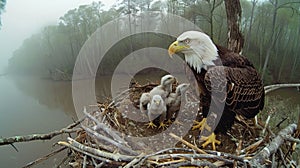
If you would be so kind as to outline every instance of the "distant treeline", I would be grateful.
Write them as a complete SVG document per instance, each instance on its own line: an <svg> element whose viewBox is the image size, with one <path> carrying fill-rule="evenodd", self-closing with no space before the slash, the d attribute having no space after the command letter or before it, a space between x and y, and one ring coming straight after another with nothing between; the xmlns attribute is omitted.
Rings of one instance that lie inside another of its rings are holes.
<svg viewBox="0 0 300 168"><path fill-rule="evenodd" d="M6 2L6 0L0 0L0 30L1 28L2 23L1 20L1 15L5 8Z"/></svg>
<svg viewBox="0 0 300 168"><path fill-rule="evenodd" d="M75 61L80 50L84 43L99 27L112 20L126 14L138 14L147 11L166 11L173 14L179 15L191 21L212 37L215 43L226 46L227 38L227 24L225 7L223 0L178 0L180 1L168 0L166 2L147 0L124 0L108 10L103 10L103 4L100 2L95 2L89 5L83 5L69 11L61 18L59 24L45 27L41 32L32 36L24 41L22 46L14 52L13 56L9 62L9 71L16 73L37 74L39 75L50 76L57 72L64 74L72 74ZM300 3L290 0L276 0L264 1L250 0L241 0L242 9L243 11L241 28L245 38L245 42L243 54L250 59L264 76L265 83L288 82L299 82L300 78L300 58L300 37L300 14L299 16ZM146 47L156 47L167 48L169 43L175 39L158 34L150 34L140 34L123 40L106 53L107 58L99 70L99 74L109 74L123 57L136 50Z"/></svg>

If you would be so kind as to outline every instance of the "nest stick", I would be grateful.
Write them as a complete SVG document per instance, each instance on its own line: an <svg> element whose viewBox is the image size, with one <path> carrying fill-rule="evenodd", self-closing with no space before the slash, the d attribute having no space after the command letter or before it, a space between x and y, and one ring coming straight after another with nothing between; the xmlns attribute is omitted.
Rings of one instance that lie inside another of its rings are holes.
<svg viewBox="0 0 300 168"><path fill-rule="evenodd" d="M171 165L173 166L171 167L178 167L189 166L193 165L192 166L202 167L217 168L217 166L212 163L208 161L201 161L197 160L194 160L190 161L186 161Z"/></svg>
<svg viewBox="0 0 300 168"><path fill-rule="evenodd" d="M123 155L116 153L111 153L107 152L94 148L84 145L80 143L69 137L68 138L69 143L65 142L58 142L59 145L63 145L68 147L79 152L99 160L107 162L110 162L109 158L110 159L117 161L130 161L134 159L135 157L136 156Z"/></svg>
<svg viewBox="0 0 300 168"><path fill-rule="evenodd" d="M184 158L180 158L180 159L168 161L160 163L157 163L157 166L160 167L168 165L172 165L183 162L187 161L188 160Z"/></svg>
<svg viewBox="0 0 300 168"><path fill-rule="evenodd" d="M108 159L107 158L95 155L94 154L87 151L86 150L84 147L80 146L80 147L73 144L67 143L69 142L59 141L58 144L64 146L65 146L80 153L84 154L96 159L104 162L109 163L112 161Z"/></svg>
<svg viewBox="0 0 300 168"><path fill-rule="evenodd" d="M63 147L61 148L60 148L46 155L31 162L25 165L23 168L28 168L33 166L41 162L46 160L55 155L66 149L68 147Z"/></svg>
<svg viewBox="0 0 300 168"><path fill-rule="evenodd" d="M82 168L86 168L87 162L87 155L84 155L83 163L81 164L83 164L82 167Z"/></svg>
<svg viewBox="0 0 300 168"><path fill-rule="evenodd" d="M285 159L284 154L281 148L279 148L279 151L278 149L280 157L285 167L289 167L288 166Z"/></svg>
<svg viewBox="0 0 300 168"><path fill-rule="evenodd" d="M119 143L112 139L102 135L103 134L100 134L87 127L83 126L81 127L90 134L94 136L99 140L101 140L99 141L103 140L111 144L128 153L135 155L137 155L137 152L131 149L124 145Z"/></svg>
<svg viewBox="0 0 300 168"><path fill-rule="evenodd" d="M98 164L96 162L94 158L91 158L95 168L99 168L103 166L104 162L102 162Z"/></svg>
<svg viewBox="0 0 300 168"><path fill-rule="evenodd" d="M141 154L135 158L130 162L123 167L125 168L138 167L142 167L141 166L140 164L144 163L142 161L144 158L145 154L143 153Z"/></svg>
<svg viewBox="0 0 300 168"><path fill-rule="evenodd" d="M300 145L300 139L294 138L292 136L288 135L284 137L284 139L289 141L292 142L299 143Z"/></svg>
<svg viewBox="0 0 300 168"><path fill-rule="evenodd" d="M264 139L261 139L252 144L241 150L241 153L246 153L250 151L251 150L252 151L256 149L258 148L256 147L259 147L262 143L263 141L264 143Z"/></svg>
<svg viewBox="0 0 300 168"><path fill-rule="evenodd" d="M156 160L164 159L173 158L171 159L176 158L188 158L193 159L191 158L196 159L210 159L223 161L227 164L233 164L233 160L226 159L220 156L209 154L187 154L180 153L176 154L164 154L150 157L147 159Z"/></svg>
<svg viewBox="0 0 300 168"><path fill-rule="evenodd" d="M172 133L168 134L171 136L172 136L172 137L186 145L192 149L193 149L198 152L202 154L207 154L207 153L196 146L191 144L191 143L188 142L183 139Z"/></svg>
<svg viewBox="0 0 300 168"><path fill-rule="evenodd" d="M240 156L237 156L233 154L221 152L218 151L206 150L207 153L215 155L222 156L228 158L229 158L243 162L245 162L244 157Z"/></svg>
<svg viewBox="0 0 300 168"><path fill-rule="evenodd" d="M83 112L86 116L96 123L96 129L94 130L101 129L105 131L105 132L113 138L120 143L125 144L125 140L120 137L116 132L111 129L105 124L99 121L93 116L86 111L86 109L84 109Z"/></svg>
<svg viewBox="0 0 300 168"><path fill-rule="evenodd" d="M78 148L93 154L97 156L99 156L112 159L116 161L130 161L136 157L134 156L123 155L116 153L111 153L99 150L82 144L69 137L68 136L69 143Z"/></svg>
<svg viewBox="0 0 300 168"><path fill-rule="evenodd" d="M270 118L271 118L270 114L269 114L266 121L265 125L262 132L262 135L264 135L267 128L269 124Z"/></svg>
<svg viewBox="0 0 300 168"><path fill-rule="evenodd" d="M145 160L146 159L153 156L159 155L165 153L176 153L174 152L178 153L183 152L187 152L185 153L190 152L188 153L194 152L194 150L186 148L166 148L168 149L164 149L159 151L145 156Z"/></svg>
<svg viewBox="0 0 300 168"><path fill-rule="evenodd" d="M272 159L271 168L276 168L276 156L274 152L272 155Z"/></svg>

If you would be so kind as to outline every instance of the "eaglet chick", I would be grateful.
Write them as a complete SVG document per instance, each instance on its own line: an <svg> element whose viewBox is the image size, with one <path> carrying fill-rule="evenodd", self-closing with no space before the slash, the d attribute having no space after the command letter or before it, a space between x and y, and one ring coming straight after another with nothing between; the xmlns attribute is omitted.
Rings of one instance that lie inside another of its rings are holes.
<svg viewBox="0 0 300 168"><path fill-rule="evenodd" d="M177 80L171 75L166 75L161 78L161 84L155 87L148 93L143 93L140 98L140 102L139 106L142 113L146 113L147 109L147 104L150 103L151 100L154 95L159 95L165 100L167 96L171 93L172 89L172 83L173 83Z"/></svg>
<svg viewBox="0 0 300 168"><path fill-rule="evenodd" d="M139 106L140 110L142 113L142 114L146 114L147 112L147 106L149 102L150 104L151 99L151 95L148 93L143 93L140 98L140 102Z"/></svg>
<svg viewBox="0 0 300 168"><path fill-rule="evenodd" d="M165 127L165 126L163 122L165 120L166 116L166 112L167 110L166 105L164 101L160 95L154 95L150 103L148 103L148 119L149 117L148 129L149 127L153 128L157 126L153 123L153 121L159 114L160 116L160 124L159 128L161 127Z"/></svg>
<svg viewBox="0 0 300 168"><path fill-rule="evenodd" d="M179 110L180 110L181 100L182 96L184 96L185 92L186 92L190 85L191 84L183 83L176 87L176 89L175 93L170 93L169 97L166 100L166 102L168 109L167 115L168 123L171 123L171 119L173 114Z"/></svg>
<svg viewBox="0 0 300 168"><path fill-rule="evenodd" d="M166 75L161 78L161 82L160 85L157 86L152 89L149 93L152 98L155 95L160 95L164 101L167 97L168 97L172 90L172 84L177 81L176 80L174 76L170 75Z"/></svg>

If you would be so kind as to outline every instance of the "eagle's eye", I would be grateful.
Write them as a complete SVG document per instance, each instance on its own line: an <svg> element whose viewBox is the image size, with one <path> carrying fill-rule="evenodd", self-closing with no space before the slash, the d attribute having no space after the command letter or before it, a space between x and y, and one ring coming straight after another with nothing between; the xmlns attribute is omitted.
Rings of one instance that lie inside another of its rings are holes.
<svg viewBox="0 0 300 168"><path fill-rule="evenodd" d="M188 38L183 41L185 44L189 44L190 43L190 39Z"/></svg>

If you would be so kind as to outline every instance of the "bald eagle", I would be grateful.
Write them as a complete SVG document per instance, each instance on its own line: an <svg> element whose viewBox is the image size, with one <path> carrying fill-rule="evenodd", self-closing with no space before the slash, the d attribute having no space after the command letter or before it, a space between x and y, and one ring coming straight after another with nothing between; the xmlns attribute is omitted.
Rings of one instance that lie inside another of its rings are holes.
<svg viewBox="0 0 300 168"><path fill-rule="evenodd" d="M168 51L171 57L176 53L183 53L185 57L185 60L192 71L199 87L200 97L200 105L202 108L203 121L197 122L193 129L210 130L207 120L209 111L212 110L219 119L219 123L216 123L215 129L206 136L201 137L201 139L207 141L201 145L204 147L210 143L215 151L215 143L220 144L220 141L216 140L216 135L214 134L219 132L224 133L233 126L235 115L237 114L249 118L255 117L264 106L264 90L262 81L259 74L256 70L251 62L245 57L229 50L228 49L214 44L210 37L203 32L195 31L187 31L180 35L175 42L170 45ZM212 95L212 90L217 93L217 97ZM217 83L210 82L213 80L217 81ZM223 112L214 112L219 110Z"/></svg>

